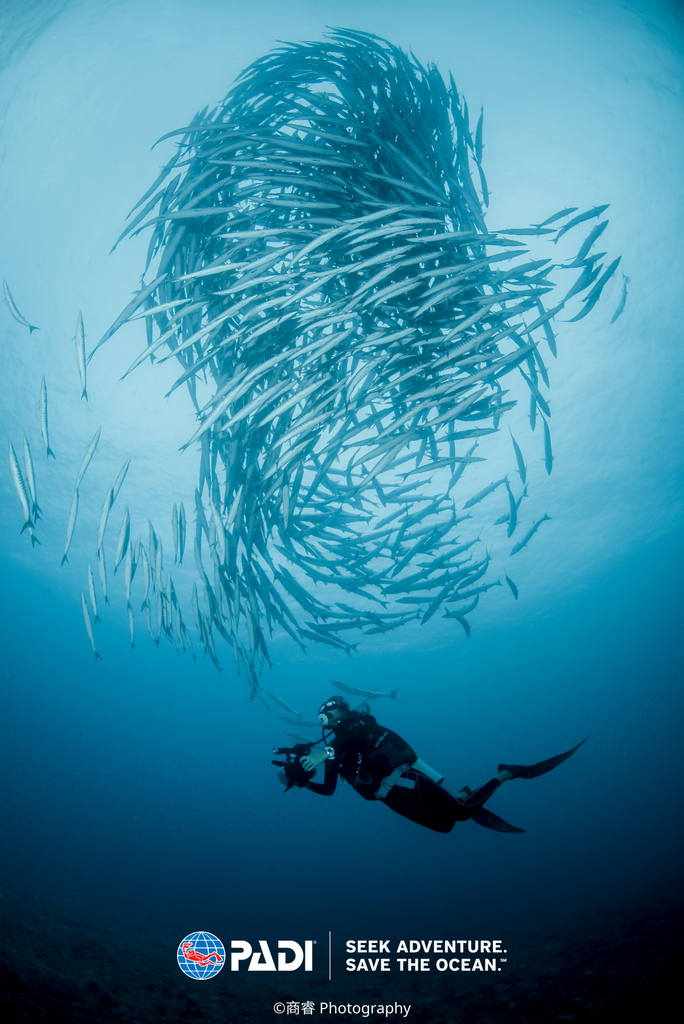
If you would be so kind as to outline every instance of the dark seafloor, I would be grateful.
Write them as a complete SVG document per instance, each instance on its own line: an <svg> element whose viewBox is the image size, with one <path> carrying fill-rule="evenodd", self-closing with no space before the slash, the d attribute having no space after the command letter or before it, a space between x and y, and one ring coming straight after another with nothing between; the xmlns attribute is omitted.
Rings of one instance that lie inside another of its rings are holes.
<svg viewBox="0 0 684 1024"><path fill-rule="evenodd" d="M346 1004L349 1000L348 988L338 979L329 982L320 969L309 980L278 984L260 977L236 984L226 971L215 984L202 985L180 974L173 962L175 936L114 928L108 920L99 925L40 903L27 895L4 898L0 910L3 966L0 971L0 1018L10 1024L62 1022L130 1024L239 1021L252 1022L278 1019L270 1007L277 1000L314 1000ZM432 1024L544 1024L558 1021L668 1024L680 1020L680 989L684 954L682 891L651 893L641 906L642 913L605 910L591 922L568 922L559 930L551 924L515 938L516 966L502 979L483 985L481 979L441 976L426 990L417 978L392 987L392 1000L413 1004L409 1019ZM352 1002L363 1005L388 1001L384 985L371 981L355 990ZM371 1019L349 1014L335 1019Z"/></svg>

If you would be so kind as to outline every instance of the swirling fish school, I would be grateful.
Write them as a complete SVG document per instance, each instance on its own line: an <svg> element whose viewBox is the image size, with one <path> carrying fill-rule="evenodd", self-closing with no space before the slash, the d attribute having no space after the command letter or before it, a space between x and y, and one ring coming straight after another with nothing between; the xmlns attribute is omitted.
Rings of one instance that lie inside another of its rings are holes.
<svg viewBox="0 0 684 1024"><path fill-rule="evenodd" d="M462 602L499 582L471 588L489 567L489 554L474 559L459 538L456 500L477 506L509 478L464 494L461 476L482 457L473 452L516 403L510 381L523 379L530 393L530 426L542 411L547 473L552 466L546 369L539 348L544 337L553 356L557 348L551 321L569 299L592 288L576 321L593 307L618 260L594 283L602 264L588 252L597 236L595 229L570 263L531 259L518 235L559 237L604 212L604 205L566 220L577 208L564 209L534 227L490 231L484 220L488 191L482 167L482 118L472 138L466 101L432 64L426 67L385 40L362 32L336 30L329 42L286 44L247 67L221 105L165 137L180 136L177 152L139 203L124 235L152 228L145 272L154 274L101 338L93 353L130 319L145 318L148 343L128 372L148 359L177 360L182 371L171 390L186 385L200 423L189 443L201 446L194 559L208 612L198 629L206 651L218 667L211 630L223 636L256 697L263 698L256 674L269 659L264 633L278 626L304 648L306 639L350 654L349 627L378 635L417 619L424 625L447 601L458 605L454 618L470 633ZM578 269L578 281L559 303L550 273ZM508 537L515 531L522 494L509 496ZM292 613L294 604L314 620L303 628ZM527 472L517 449L518 472Z"/></svg>

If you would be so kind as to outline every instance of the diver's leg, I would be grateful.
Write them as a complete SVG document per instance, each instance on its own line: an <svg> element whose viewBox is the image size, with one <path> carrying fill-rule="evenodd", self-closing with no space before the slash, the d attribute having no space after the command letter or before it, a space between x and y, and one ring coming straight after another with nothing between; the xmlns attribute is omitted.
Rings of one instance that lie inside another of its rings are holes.
<svg viewBox="0 0 684 1024"><path fill-rule="evenodd" d="M484 808L484 804L495 791L506 781L512 779L512 774L507 770L502 770L493 778L473 792L466 786L461 789L457 799L463 809L462 815L457 815L457 820L471 819L481 826L500 832L511 833L520 833L524 831L506 822L496 815Z"/></svg>
<svg viewBox="0 0 684 1024"><path fill-rule="evenodd" d="M482 786L471 793L467 786L459 792L459 797L467 808L474 808L481 807L490 797L504 782L512 779L513 775L508 769L499 770L498 774ZM467 794L463 800L462 794L467 791Z"/></svg>
<svg viewBox="0 0 684 1024"><path fill-rule="evenodd" d="M412 769L405 773L406 777L415 783L414 787L409 789L402 785L394 785L382 802L393 811L410 819L416 823L435 831L446 833L451 831L456 821L466 821L472 816L472 809L465 806L463 802L450 793L437 783L419 772Z"/></svg>

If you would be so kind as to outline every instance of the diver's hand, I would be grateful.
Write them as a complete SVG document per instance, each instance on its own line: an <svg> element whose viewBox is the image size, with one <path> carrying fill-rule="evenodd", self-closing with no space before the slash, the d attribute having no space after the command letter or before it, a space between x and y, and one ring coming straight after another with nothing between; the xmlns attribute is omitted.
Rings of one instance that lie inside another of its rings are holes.
<svg viewBox="0 0 684 1024"><path fill-rule="evenodd" d="M301 763L307 771L313 770L325 761L326 761L328 756L326 750L317 752L313 752L301 759Z"/></svg>

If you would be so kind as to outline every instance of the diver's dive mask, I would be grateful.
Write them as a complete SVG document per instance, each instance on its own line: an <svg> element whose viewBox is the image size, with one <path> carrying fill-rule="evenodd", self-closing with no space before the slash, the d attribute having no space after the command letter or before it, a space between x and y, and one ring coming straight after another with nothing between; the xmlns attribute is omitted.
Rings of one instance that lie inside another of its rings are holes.
<svg viewBox="0 0 684 1024"><path fill-rule="evenodd" d="M345 713L349 713L349 705L343 698L335 696L325 702L319 709L319 721L322 726L331 726L336 719L332 716L336 710Z"/></svg>

